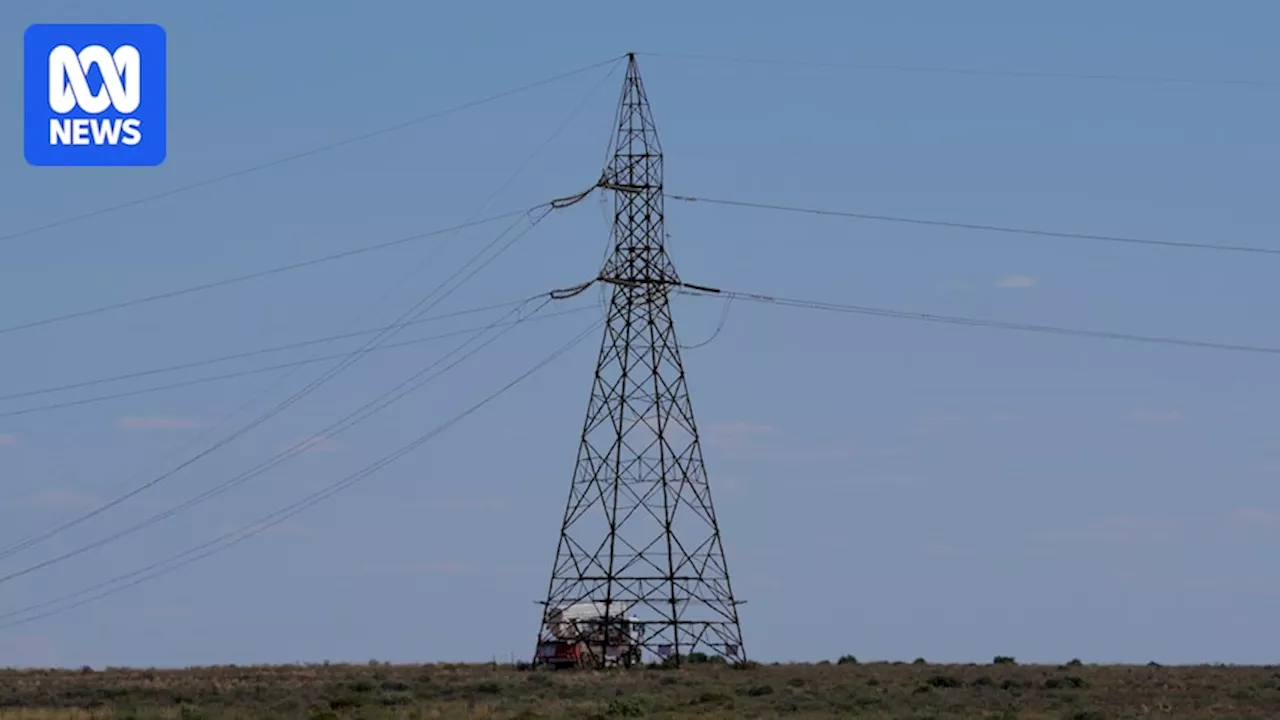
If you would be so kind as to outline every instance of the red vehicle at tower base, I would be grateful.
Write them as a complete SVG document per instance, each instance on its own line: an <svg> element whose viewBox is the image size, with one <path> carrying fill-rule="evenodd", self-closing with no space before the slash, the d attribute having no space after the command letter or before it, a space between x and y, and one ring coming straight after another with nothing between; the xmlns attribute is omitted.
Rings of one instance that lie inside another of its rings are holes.
<svg viewBox="0 0 1280 720"><path fill-rule="evenodd" d="M640 663L644 626L638 619L627 615L622 607L608 608L605 603L581 603L562 608L557 608L548 614L546 625L547 632L540 641L534 663L558 669L588 665L609 667L619 665L627 667ZM609 643L605 648L606 635Z"/></svg>

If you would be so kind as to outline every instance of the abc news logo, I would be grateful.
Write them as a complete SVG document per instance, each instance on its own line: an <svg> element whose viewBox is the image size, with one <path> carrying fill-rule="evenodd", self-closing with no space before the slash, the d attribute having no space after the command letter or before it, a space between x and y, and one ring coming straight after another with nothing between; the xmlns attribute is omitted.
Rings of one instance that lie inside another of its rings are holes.
<svg viewBox="0 0 1280 720"><path fill-rule="evenodd" d="M49 54L49 106L54 113L65 115L77 109L96 116L110 108L124 116L136 112L141 102L141 55L133 45L122 45L113 53L100 45L91 45L78 52L66 45L58 45ZM142 121L137 118L50 118L50 145L137 145L142 139ZM96 94L90 88L87 75L96 66L102 77L102 86Z"/></svg>
<svg viewBox="0 0 1280 720"><path fill-rule="evenodd" d="M152 24L39 24L28 27L24 41L24 149L29 164L48 166L152 166L162 164L167 152L166 84L167 80L167 37L162 27Z"/></svg>

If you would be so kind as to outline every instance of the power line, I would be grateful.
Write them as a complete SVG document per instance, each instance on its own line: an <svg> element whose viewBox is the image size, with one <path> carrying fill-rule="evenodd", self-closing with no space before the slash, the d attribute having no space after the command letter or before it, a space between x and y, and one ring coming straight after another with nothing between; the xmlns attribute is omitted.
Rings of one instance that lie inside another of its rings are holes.
<svg viewBox="0 0 1280 720"><path fill-rule="evenodd" d="M66 606L2 624L1 629L25 624L75 609L172 572L209 556L226 550L279 524L375 474L428 442L498 398L576 346L603 324L597 321L535 365L480 401L402 447L358 471L262 518L245 528L239 529L145 567L60 597L0 615L1 620L48 608L126 580L132 581Z"/></svg>
<svg viewBox="0 0 1280 720"><path fill-rule="evenodd" d="M1226 351L1271 354L1280 354L1280 348L1184 339L1180 338L1100 331L1054 326L1008 322L957 316L903 311L869 306L835 303L725 290L701 290L686 286L675 289L681 294L712 297L723 297L781 306L900 319L1025 332L1031 332L1153 344L1172 345Z"/></svg>
<svg viewBox="0 0 1280 720"><path fill-rule="evenodd" d="M513 244L535 227L553 210L551 204L547 204L541 214L534 217L530 225L515 236L458 283L433 302L428 302L447 287L452 280L483 256L519 223L513 223L456 271L411 307L378 335L314 380L249 423L199 453L152 479L100 506L60 525L34 539L28 539L0 552L1 559L80 524L136 496L213 453L264 423L308 395L351 366L376 346L388 340L405 327L405 322L422 316L477 273L492 262Z"/></svg>
<svg viewBox="0 0 1280 720"><path fill-rule="evenodd" d="M635 54L649 57L747 64L804 67L862 71L1007 78L1106 81L1146 84L1220 86L1271 88L1280 86L1280 81L1257 79L1213 78L1195 78L1172 76L1134 76L1110 73L1080 73L988 69L961 67L905 65L866 63L845 63L681 53L648 52Z"/></svg>
<svg viewBox="0 0 1280 720"><path fill-rule="evenodd" d="M699 203L825 216L990 232L1068 239L1227 252L1275 255L1280 254L1280 249L1252 246L1230 245L1070 232L1043 229L925 219L903 216L880 215L828 209L822 209L685 195L666 194L669 199L691 203Z"/></svg>
<svg viewBox="0 0 1280 720"><path fill-rule="evenodd" d="M225 445L269 419L345 370L378 345L387 341L405 327L405 321L419 318L442 301L499 257L553 211L571 206L587 195L588 191L566 199L558 199L548 203L541 214L535 216L529 226L514 236L452 287L445 290L449 283L474 263L484 257L516 224L510 226L428 294L403 314L386 330L317 379L249 424L197 455L160 476L109 502L36 537L22 541L0 553L0 558L7 557L79 524L121 503L153 486ZM162 520L190 506L184 505L175 510L168 511L124 532L1 578L0 583L51 565L105 544L154 522ZM228 488L245 480L237 479L226 484ZM442 289L445 293L429 303ZM219 490L211 494L215 495L226 490Z"/></svg>
<svg viewBox="0 0 1280 720"><path fill-rule="evenodd" d="M53 393L167 373L284 351L377 333L390 328L389 325L369 329L349 332L220 356L212 358L77 382L0 395L0 402ZM420 318L404 324L407 326L428 323L515 306L525 301L520 300L512 302L501 303Z"/></svg>
<svg viewBox="0 0 1280 720"><path fill-rule="evenodd" d="M359 360L365 353L388 340L403 329L406 317L411 322L421 317L445 299L462 285L496 259L555 209L567 207L578 201L560 198L534 207L522 214L529 215L539 208L544 211L533 218L529 226L514 237L451 288L445 291L446 285L482 257L516 226L511 225L415 305L399 317L393 325L381 330L375 338L359 350L345 357L333 368L247 425L173 468L148 482L85 514L35 537L26 539L0 553L0 557L5 557L77 525L133 497L223 447L289 407L324 384ZM472 219L526 168L543 148L557 137L580 112L602 84L603 80L590 90L580 103L556 129L474 213ZM421 307L443 290L444 294L426 306ZM442 232L458 231L457 226Z"/></svg>
<svg viewBox="0 0 1280 720"><path fill-rule="evenodd" d="M46 318L6 327L0 327L0 334L6 334L127 308L227 286L358 255L382 250L418 240L443 235L505 219L526 215L548 204L543 203L521 210L516 210L445 228L415 234L376 244L220 280L171 291Z"/></svg>
<svg viewBox="0 0 1280 720"><path fill-rule="evenodd" d="M692 345L680 345L681 350L690 350L699 349L708 345L717 338L726 326L733 299L727 298L723 308L721 316L713 332L710 337L703 341Z"/></svg>
<svg viewBox="0 0 1280 720"><path fill-rule="evenodd" d="M588 333L582 333L553 356L477 405L380 461L284 509L265 517L247 529L230 532L214 540L133 572L49 601L4 614L0 618L8 618L55 605L130 578L139 578L131 582L65 607L0 625L6 627L24 624L65 612L171 572L238 543L264 531L312 505L364 478L420 445L507 390L585 338ZM705 290L682 286L675 291L687 295L725 298L807 309L983 327L1148 343L1166 344L1223 350L1280 354L1280 348L1218 343L1163 337L1094 331L1051 326L1023 324L955 316L908 312L876 307L836 303L727 290ZM183 561L166 569L162 566L177 560ZM217 547L218 543L232 538L230 543ZM598 321L587 332L600 326Z"/></svg>
<svg viewBox="0 0 1280 720"><path fill-rule="evenodd" d="M469 221L449 227L420 233L380 243L225 279L64 314L0 328L0 334L7 334L114 311L228 286L359 255L384 250L415 241L452 233L504 219L528 214L549 203L545 203L480 219L474 217L519 176L543 149L557 138L580 113L606 80L616 72L618 66L615 58L615 67L596 84L589 91L559 126L535 149L506 181L490 195ZM585 69L593 69L606 63L600 63Z"/></svg>
<svg viewBox="0 0 1280 720"><path fill-rule="evenodd" d="M361 252L380 249L407 241L403 239L362 249L239 277L67 315L5 329L0 329L0 333L19 330L106 311L186 294L345 257ZM391 328L380 328L376 330L342 334L310 341L226 356L219 358L107 378L0 396L0 401L84 387L96 384L179 370L286 349L290 349L309 344L323 343ZM597 82L563 121L481 205L476 215L518 177L547 145L555 140L583 110L588 102L622 64L615 60L614 68ZM106 400L239 376L306 364L312 361L303 362L185 382L161 387L111 395L80 401L41 406L1 415L0 417ZM526 214L538 209L541 205L479 221L473 219L465 223L438 231L432 231L432 235L456 232L473 225L519 214ZM407 323L412 324L433 320L428 318ZM399 347L408 343L399 343L390 347Z"/></svg>
<svg viewBox="0 0 1280 720"><path fill-rule="evenodd" d="M313 357L300 360L192 379L161 385L29 407L13 411L0 412L0 418L19 416L138 396L272 372L309 365L330 360L347 358L356 353L346 352ZM389 343L373 348L370 352L408 347L465 334L484 328L471 327L394 343ZM597 309L593 307L581 307L547 314L528 320L532 322ZM186 366L210 364L219 360L192 363Z"/></svg>
<svg viewBox="0 0 1280 720"><path fill-rule="evenodd" d="M622 56L616 56L599 62L439 111L419 116L364 133L348 137L290 155L139 198L0 236L0 242L7 241L140 205L264 170L385 135L431 120L443 117L572 77L618 61Z"/></svg>
<svg viewBox="0 0 1280 720"><path fill-rule="evenodd" d="M248 481L300 454L310 447L311 441L302 441L248 470L181 504L152 516L129 527L51 558L0 577L1 584L73 558L137 532L199 505ZM520 323L510 324L495 335L433 374L427 375L447 359L490 330L499 326L506 317L523 309L535 296L476 333L453 350L411 376L392 389L386 392L318 432L313 437L334 438L444 374L497 340ZM51 532L0 553L0 560L50 537ZM522 315L522 320L534 315L551 301L549 297L529 315Z"/></svg>

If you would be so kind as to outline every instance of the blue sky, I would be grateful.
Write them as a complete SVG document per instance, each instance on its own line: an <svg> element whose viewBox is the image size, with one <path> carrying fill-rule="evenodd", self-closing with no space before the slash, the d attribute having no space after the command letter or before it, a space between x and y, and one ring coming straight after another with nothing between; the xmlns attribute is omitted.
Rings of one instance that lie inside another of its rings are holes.
<svg viewBox="0 0 1280 720"><path fill-rule="evenodd" d="M685 357L750 654L765 661L834 658L982 661L1001 653L1029 661L1273 662L1280 579L1268 567L1280 541L1280 447L1273 357L1001 332L736 303L716 340ZM0 7L13 69L0 77L0 96L19 98L21 33L30 22L155 21L169 34L169 154L162 168L105 170L26 167L18 112L2 114L0 236L241 169L473 100L633 50L841 62L1129 75L1277 79L1273 3L1086 2L1056 9L1015 2L777 3L654 3L641 12L601 3L520 4L300 3L41 3L25 0ZM1277 89L879 72L641 57L641 67L664 142L669 192L971 222L1274 247ZM531 652L599 341L595 338L394 466L271 531L163 578L56 617L0 631L0 664L153 665L338 660L485 660ZM580 191L597 178L622 77L606 68L296 162L0 244L0 328L435 229ZM1280 344L1264 317L1277 298L1269 258L1057 241L671 203L669 248L685 280L739 290L1027 322L1257 344ZM228 288L0 336L0 396L388 324L495 236L499 224ZM323 373L323 363L284 378L270 374L0 419L0 544L7 546L161 473ZM1 614L131 571L244 524L365 466L497 389L593 321L590 311L530 323L351 432L188 512L99 549L0 585ZM60 554L198 495L322 429L456 345L454 338L376 353L252 433L124 504L0 564L0 576ZM510 301L592 276L606 247L608 222L596 196L548 219L439 306L438 313ZM225 366L33 399L46 403L355 348L349 340ZM724 307L715 299L679 298L675 310L684 343L710 338ZM500 194L485 202L568 117L570 121ZM440 322L440 330L473 328L493 315ZM1 414L36 402L0 399Z"/></svg>

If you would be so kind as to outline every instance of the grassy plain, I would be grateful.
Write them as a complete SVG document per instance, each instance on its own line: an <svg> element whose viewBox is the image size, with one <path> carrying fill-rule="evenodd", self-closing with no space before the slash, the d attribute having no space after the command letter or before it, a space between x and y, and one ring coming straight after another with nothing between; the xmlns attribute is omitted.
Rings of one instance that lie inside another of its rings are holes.
<svg viewBox="0 0 1280 720"><path fill-rule="evenodd" d="M0 670L0 718L18 720L197 718L326 718L574 718L822 718L931 719L1109 720L1116 718L1259 719L1280 717L1280 667L1065 666L892 664L843 663L764 665L741 669L711 664L612 672L523 670L501 665L330 665L196 668L177 670Z"/></svg>

